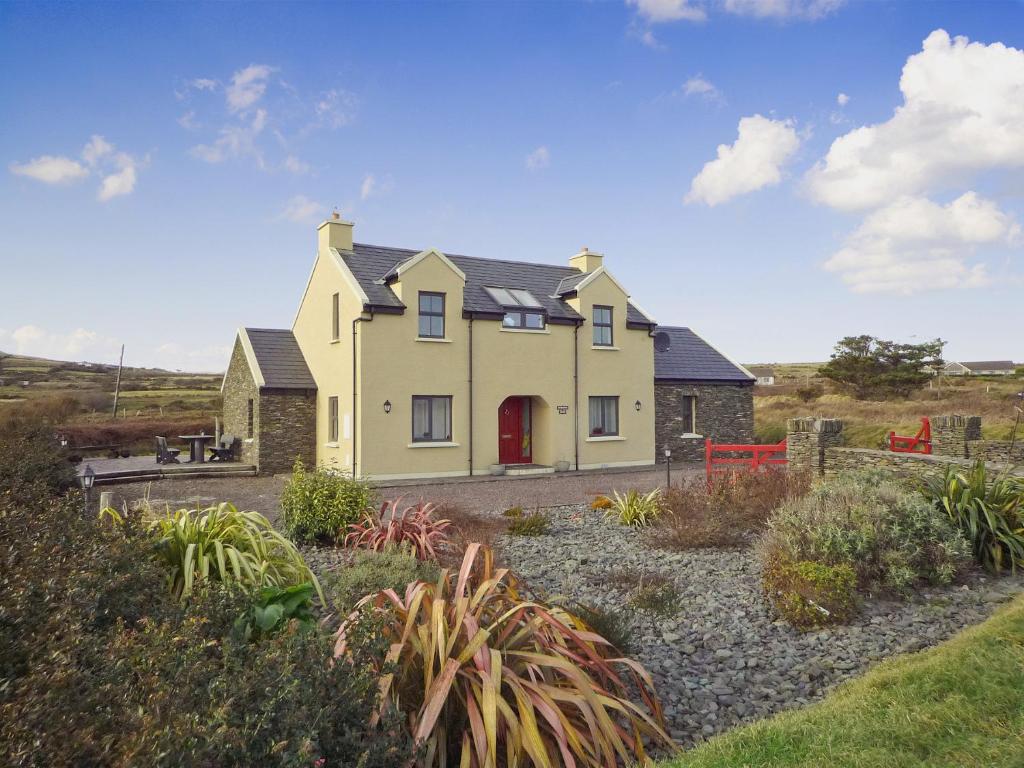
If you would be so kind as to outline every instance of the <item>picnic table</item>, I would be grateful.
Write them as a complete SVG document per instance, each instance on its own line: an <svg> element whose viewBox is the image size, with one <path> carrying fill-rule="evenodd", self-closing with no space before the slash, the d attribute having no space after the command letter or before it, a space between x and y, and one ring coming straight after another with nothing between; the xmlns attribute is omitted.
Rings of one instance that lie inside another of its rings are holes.
<svg viewBox="0 0 1024 768"><path fill-rule="evenodd" d="M179 439L183 440L188 442L190 447L190 462L205 463L205 449L206 443L214 440L216 436L212 435L198 434L200 435L178 435Z"/></svg>

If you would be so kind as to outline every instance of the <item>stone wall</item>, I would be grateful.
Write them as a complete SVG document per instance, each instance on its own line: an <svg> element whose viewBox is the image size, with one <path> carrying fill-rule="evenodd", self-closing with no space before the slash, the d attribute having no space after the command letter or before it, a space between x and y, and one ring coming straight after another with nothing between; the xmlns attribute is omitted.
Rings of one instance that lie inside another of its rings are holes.
<svg viewBox="0 0 1024 768"><path fill-rule="evenodd" d="M237 338L225 377L223 391L223 434L235 435L241 442L240 460L244 463L259 466L259 393L240 342ZM248 403L251 398L254 403L254 430L252 439L247 439Z"/></svg>
<svg viewBox="0 0 1024 768"><path fill-rule="evenodd" d="M930 417L931 431L932 455L967 458L967 440L981 440L981 420L979 416L948 415Z"/></svg>
<svg viewBox="0 0 1024 768"><path fill-rule="evenodd" d="M705 439L709 438L718 443L752 444L754 439L753 431L753 387L749 385L702 383L687 383L655 381L656 461L664 463L663 449L667 446L672 449L672 461L704 461ZM696 437L683 437L683 396L696 396Z"/></svg>
<svg viewBox="0 0 1024 768"><path fill-rule="evenodd" d="M818 419L809 418L788 419L787 424L787 463L790 471L799 472L810 472L819 476L823 469L825 450L842 445L843 422L838 419Z"/></svg>
<svg viewBox="0 0 1024 768"><path fill-rule="evenodd" d="M967 440L967 456L972 460L979 459L988 462L997 462L1024 465L1024 435L1011 446L1010 441L982 440Z"/></svg>
<svg viewBox="0 0 1024 768"><path fill-rule="evenodd" d="M297 457L308 467L316 465L316 391L294 390L267 390L261 391L259 400L258 445L259 456L258 469L260 474L290 473Z"/></svg>
<svg viewBox="0 0 1024 768"><path fill-rule="evenodd" d="M947 467L951 465L964 469L970 468L972 462L968 459L951 456L943 456L903 453L879 450L841 447L831 447L823 452L823 473L825 477L834 477L840 474L874 469L881 470L898 477L916 480L920 480L928 476L943 473Z"/></svg>

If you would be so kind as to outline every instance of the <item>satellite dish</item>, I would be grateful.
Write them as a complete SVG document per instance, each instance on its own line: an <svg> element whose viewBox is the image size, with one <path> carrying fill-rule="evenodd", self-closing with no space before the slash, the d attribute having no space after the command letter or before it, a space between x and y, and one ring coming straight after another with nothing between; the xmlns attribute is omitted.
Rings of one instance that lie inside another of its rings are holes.
<svg viewBox="0 0 1024 768"><path fill-rule="evenodd" d="M669 334L663 331L659 331L654 336L654 347L656 352L665 352L669 350L671 346L671 342Z"/></svg>

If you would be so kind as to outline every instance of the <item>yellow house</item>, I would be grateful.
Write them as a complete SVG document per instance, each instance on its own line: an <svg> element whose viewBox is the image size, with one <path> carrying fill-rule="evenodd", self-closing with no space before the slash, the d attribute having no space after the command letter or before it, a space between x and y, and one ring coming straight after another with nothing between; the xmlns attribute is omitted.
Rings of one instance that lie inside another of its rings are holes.
<svg viewBox="0 0 1024 768"><path fill-rule="evenodd" d="M261 471L278 471L296 457L379 480L552 472L558 470L652 465L655 460L654 323L603 264L602 256L584 249L563 266L459 256L432 249L418 251L354 243L353 224L335 215L318 227L318 254L290 333L241 329L225 381L225 430L241 437L243 460L263 457ZM280 445L280 457L267 459L268 445Z"/></svg>

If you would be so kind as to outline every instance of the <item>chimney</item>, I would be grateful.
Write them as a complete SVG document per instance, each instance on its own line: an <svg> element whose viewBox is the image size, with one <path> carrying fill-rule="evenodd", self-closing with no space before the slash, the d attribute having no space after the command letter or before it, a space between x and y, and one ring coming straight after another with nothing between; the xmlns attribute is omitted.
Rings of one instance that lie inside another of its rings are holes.
<svg viewBox="0 0 1024 768"><path fill-rule="evenodd" d="M581 251L569 259L569 266L588 273L594 271L603 265L603 255L589 251L585 245Z"/></svg>
<svg viewBox="0 0 1024 768"><path fill-rule="evenodd" d="M321 223L318 227L318 242L320 252L324 252L330 248L346 251L351 251L353 246L353 235L354 223L343 220L338 212L334 211L329 219Z"/></svg>

